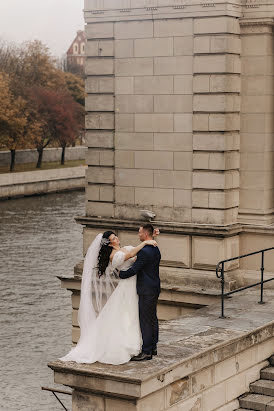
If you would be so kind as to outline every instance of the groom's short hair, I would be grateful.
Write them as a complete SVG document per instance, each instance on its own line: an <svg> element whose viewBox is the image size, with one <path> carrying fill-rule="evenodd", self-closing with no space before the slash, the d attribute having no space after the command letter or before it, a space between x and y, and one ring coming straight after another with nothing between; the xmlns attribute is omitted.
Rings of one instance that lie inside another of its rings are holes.
<svg viewBox="0 0 274 411"><path fill-rule="evenodd" d="M140 226L144 229L143 230L147 231L147 232L151 238L153 236L154 228L152 225L153 224L145 224Z"/></svg>

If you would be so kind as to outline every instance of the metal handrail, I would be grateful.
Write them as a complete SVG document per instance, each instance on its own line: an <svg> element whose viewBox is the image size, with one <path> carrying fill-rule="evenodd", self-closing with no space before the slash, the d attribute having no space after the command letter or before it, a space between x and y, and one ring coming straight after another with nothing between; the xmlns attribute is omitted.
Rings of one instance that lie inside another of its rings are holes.
<svg viewBox="0 0 274 411"><path fill-rule="evenodd" d="M65 411L69 411L68 410L57 395L55 394L58 393L68 395L72 395L72 392L68 391L66 391L58 389L46 387L42 386L41 389L47 391L52 392L52 393L54 396L62 406Z"/></svg>
<svg viewBox="0 0 274 411"><path fill-rule="evenodd" d="M254 252L239 256L220 261L216 266L216 275L218 279L221 279L221 295L222 299L221 304L221 314L220 318L226 318L224 315L224 299L225 297L240 291L260 285L261 285L261 292L259 304L264 304L263 297L263 284L270 281L274 280L274 277L266 280L264 280L264 255L266 251L274 250L274 247L271 247ZM261 265L260 269L261 273L261 278L260 282L254 283L254 284L239 288L235 290L224 293L224 288L225 284L224 275L224 265L225 263L258 254L262 253L261 254Z"/></svg>

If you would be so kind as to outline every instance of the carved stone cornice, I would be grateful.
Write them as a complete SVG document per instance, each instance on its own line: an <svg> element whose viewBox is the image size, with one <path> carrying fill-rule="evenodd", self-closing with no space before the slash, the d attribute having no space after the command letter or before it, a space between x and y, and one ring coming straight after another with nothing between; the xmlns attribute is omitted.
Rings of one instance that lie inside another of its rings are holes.
<svg viewBox="0 0 274 411"><path fill-rule="evenodd" d="M138 1L134 0L121 0L113 1L113 9L108 6L104 7L104 0L86 0L84 13L86 22L104 21L135 20L170 18L199 17L224 15L240 17L242 12L242 0L232 0L228 1L222 0L142 0Z"/></svg>
<svg viewBox="0 0 274 411"><path fill-rule="evenodd" d="M243 13L243 17L252 18L273 18L274 16L274 0L243 0L242 11Z"/></svg>
<svg viewBox="0 0 274 411"><path fill-rule="evenodd" d="M272 34L274 25L274 17L272 18L243 18L239 19L241 30L241 34Z"/></svg>
<svg viewBox="0 0 274 411"><path fill-rule="evenodd" d="M102 0L86 0L84 13L86 22L117 21L155 19L170 18L199 17L225 15L237 17L259 17L274 17L274 0L181 0L113 0L113 2Z"/></svg>

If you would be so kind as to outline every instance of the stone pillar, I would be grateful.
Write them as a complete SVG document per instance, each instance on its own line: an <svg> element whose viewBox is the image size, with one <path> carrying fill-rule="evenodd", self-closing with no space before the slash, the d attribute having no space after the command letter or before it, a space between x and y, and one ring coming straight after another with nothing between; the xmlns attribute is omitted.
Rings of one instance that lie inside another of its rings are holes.
<svg viewBox="0 0 274 411"><path fill-rule="evenodd" d="M240 176L241 180L239 221L256 224L267 225L274 222L274 217L273 213L274 207L274 139L273 135L274 129L273 115L274 107L274 57L273 18L266 17L262 18L255 18L249 12L248 17L240 20L241 28L242 52L242 89L241 94L242 98L241 107L241 153Z"/></svg>
<svg viewBox="0 0 274 411"><path fill-rule="evenodd" d="M193 135L193 167L192 218L193 223L229 224L237 221L239 201L239 145L240 137L239 133L240 127L240 75L241 71L240 58L241 44L239 35L240 31L238 19L232 16L212 16L207 18L196 18L194 24L194 89L193 122L194 126Z"/></svg>
<svg viewBox="0 0 274 411"><path fill-rule="evenodd" d="M114 22L107 23L89 24L86 27L86 36L87 40L86 51L87 55L86 66L86 109L87 113L86 118L86 137L88 148L87 160L88 168L86 176L87 187L86 188L86 211L87 215L92 215L114 217L114 108Z"/></svg>

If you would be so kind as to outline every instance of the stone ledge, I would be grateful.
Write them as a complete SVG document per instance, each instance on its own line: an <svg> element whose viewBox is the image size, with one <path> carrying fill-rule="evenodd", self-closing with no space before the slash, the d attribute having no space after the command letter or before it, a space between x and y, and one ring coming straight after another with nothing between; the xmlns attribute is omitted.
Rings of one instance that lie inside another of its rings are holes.
<svg viewBox="0 0 274 411"><path fill-rule="evenodd" d="M242 230L242 224L237 223L224 225L196 224L190 223L188 224L176 222L168 222L153 220L152 224L158 227L162 233L173 234L180 234L206 235L214 237L219 237L223 238L239 234ZM140 220L129 220L113 218L101 218L81 216L76 216L75 218L76 222L85 226L97 229L103 228L106 229L110 227L114 230L121 230L125 229L128 231L137 231L141 223L145 223L140 216Z"/></svg>
<svg viewBox="0 0 274 411"><path fill-rule="evenodd" d="M58 361L49 363L49 367L55 371L55 382L77 388L81 388L89 391L106 395L117 395L121 397L139 399L164 388L178 380L237 355L241 370L252 365L242 362L241 352L251 349L256 350L256 357L258 362L265 360L272 354L274 330L273 312L274 306L273 291L268 290L265 292L267 304L263 305L257 305L258 297L257 292L247 292L232 298L226 305L226 313L228 317L224 319L219 318L220 309L219 304L199 310L193 315L165 322L160 327L159 355L151 361L142 364L130 363L118 366L106 365L98 363L88 364L65 363ZM260 344L267 344L262 352L257 351ZM245 310L248 305L249 311Z"/></svg>
<svg viewBox="0 0 274 411"><path fill-rule="evenodd" d="M274 233L274 224L264 226L264 225L237 223L217 226L219 225L196 224L190 223L188 224L176 222L152 221L152 224L158 227L162 233L168 234L199 235L223 238L234 236L243 233L253 233L273 235ZM140 221L128 220L124 220L113 218L100 218L84 216L76 216L75 219L77 223L86 226L87 228L104 229L110 228L113 230L121 230L125 229L128 231L132 231L137 232L141 223L145 223L140 216Z"/></svg>

